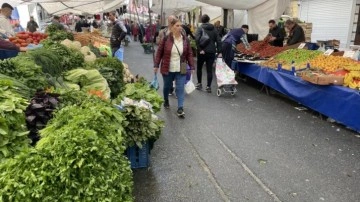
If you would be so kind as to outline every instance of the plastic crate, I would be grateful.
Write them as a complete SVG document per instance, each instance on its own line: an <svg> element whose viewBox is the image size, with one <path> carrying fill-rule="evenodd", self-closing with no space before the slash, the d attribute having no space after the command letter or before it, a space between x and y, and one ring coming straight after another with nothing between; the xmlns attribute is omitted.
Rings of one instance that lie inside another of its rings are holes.
<svg viewBox="0 0 360 202"><path fill-rule="evenodd" d="M307 43L308 50L315 50L319 49L319 46L315 43Z"/></svg>
<svg viewBox="0 0 360 202"><path fill-rule="evenodd" d="M8 50L0 49L0 59L5 59L15 57L18 55L18 51L14 50Z"/></svg>
<svg viewBox="0 0 360 202"><path fill-rule="evenodd" d="M296 70L295 67L291 67L293 68L291 70L283 69L281 64L278 64L278 66L277 71L280 72L285 73L287 74L296 76L297 74L297 72L302 71L308 69L310 69L308 68L310 67L308 63L307 66L307 67L299 69Z"/></svg>
<svg viewBox="0 0 360 202"><path fill-rule="evenodd" d="M150 150L150 146L149 141L146 141L146 142L142 144L142 148L140 148L137 146L136 145L126 149L126 154L131 164L131 168L133 169L142 168L147 168L150 164L150 154L149 156Z"/></svg>

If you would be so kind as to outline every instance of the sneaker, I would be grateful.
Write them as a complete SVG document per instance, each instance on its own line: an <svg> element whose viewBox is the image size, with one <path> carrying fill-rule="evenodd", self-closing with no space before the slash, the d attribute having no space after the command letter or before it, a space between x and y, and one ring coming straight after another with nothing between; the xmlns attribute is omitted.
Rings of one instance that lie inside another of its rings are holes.
<svg viewBox="0 0 360 202"><path fill-rule="evenodd" d="M184 118L185 117L185 113L183 109L184 108L180 108L177 110L177 114L179 118L180 117Z"/></svg>
<svg viewBox="0 0 360 202"><path fill-rule="evenodd" d="M167 100L165 100L164 104L164 108L169 109L170 108L169 101Z"/></svg>
<svg viewBox="0 0 360 202"><path fill-rule="evenodd" d="M171 88L169 94L170 96L174 95L174 93L175 89L173 88Z"/></svg>
<svg viewBox="0 0 360 202"><path fill-rule="evenodd" d="M196 90L197 88L198 90L202 89L202 85L203 84L200 83L196 84L195 88L196 86Z"/></svg>
<svg viewBox="0 0 360 202"><path fill-rule="evenodd" d="M211 87L207 86L206 89L207 92L210 93L211 93Z"/></svg>

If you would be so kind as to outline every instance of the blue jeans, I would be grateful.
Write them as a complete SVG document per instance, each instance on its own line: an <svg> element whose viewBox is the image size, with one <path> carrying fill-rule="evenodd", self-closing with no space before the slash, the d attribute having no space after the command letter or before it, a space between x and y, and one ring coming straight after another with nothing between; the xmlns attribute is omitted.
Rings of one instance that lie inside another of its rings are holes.
<svg viewBox="0 0 360 202"><path fill-rule="evenodd" d="M163 78L164 82L163 92L164 100L168 100L170 89L172 87L174 79L175 80L176 90L176 94L178 98L178 108L183 108L184 104L184 100L185 94L184 89L186 78L186 74L180 74L180 72L169 72L167 75L163 74Z"/></svg>

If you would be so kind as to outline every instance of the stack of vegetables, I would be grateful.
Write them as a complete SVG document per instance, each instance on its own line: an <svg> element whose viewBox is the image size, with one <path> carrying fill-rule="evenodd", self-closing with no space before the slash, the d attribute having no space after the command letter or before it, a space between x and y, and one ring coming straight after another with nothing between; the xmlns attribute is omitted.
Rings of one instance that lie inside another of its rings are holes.
<svg viewBox="0 0 360 202"><path fill-rule="evenodd" d="M287 70L291 70L294 66L296 70L306 68L308 63L313 59L322 54L324 53L320 51L307 50L301 49L290 49L276 55L274 58L262 63L263 66L273 68L277 68L279 63L280 65L281 63L282 68Z"/></svg>
<svg viewBox="0 0 360 202"><path fill-rule="evenodd" d="M139 146L146 141L154 141L158 139L161 133L161 129L165 126L164 125L163 121L159 120L155 114L160 111L163 100L161 96L152 87L151 89L145 79L141 79L134 83L130 83L125 85L125 89L119 96L116 101L122 105L123 109L123 113L126 118L126 122L123 122L123 127L125 128L128 146L132 146L135 144Z"/></svg>
<svg viewBox="0 0 360 202"><path fill-rule="evenodd" d="M110 104L102 101L97 98L89 98L83 97L81 105L70 105L63 108L55 114L55 118L40 132L41 139L35 147L23 151L13 158L4 161L0 166L0 194L3 201L126 201L133 201L132 192L133 181L129 162L123 154L125 150L123 134L125 130L120 126L124 118L120 112Z"/></svg>
<svg viewBox="0 0 360 202"><path fill-rule="evenodd" d="M44 33L46 34L35 32L34 33L28 32L19 32L13 37L9 37L9 40L13 43L17 45L15 46L21 47L25 47L29 45L29 44L33 44L38 45L42 40L47 39L48 35L48 34Z"/></svg>
<svg viewBox="0 0 360 202"><path fill-rule="evenodd" d="M156 91L150 88L148 82L143 79L136 83L129 83L135 81L128 68L115 58L86 58L95 55L93 47L82 47L76 42L69 41L61 43L48 40L43 40L43 47L0 62L0 136L2 141L0 147L0 200L9 201L133 201L132 194L133 183L130 165L124 154L126 148L135 144L139 146L145 141L149 140L153 141L159 138L164 123L156 117L154 113L159 112L163 101ZM147 107L140 105L128 105L125 110L119 111L109 98L118 98L116 104L120 103L126 97L140 103L148 103Z"/></svg>
<svg viewBox="0 0 360 202"><path fill-rule="evenodd" d="M254 41L250 43L250 49L246 49L245 45L241 43L237 45L237 50L245 54L255 56L262 58L267 58L272 57L281 52L285 50L285 48L283 47L278 47L272 46L267 42L269 41Z"/></svg>
<svg viewBox="0 0 360 202"><path fill-rule="evenodd" d="M52 41L61 41L66 39L73 40L74 40L74 37L72 33L64 30L59 30L59 27L57 25L53 24L52 24L48 26L47 25L46 32L49 36L49 39Z"/></svg>

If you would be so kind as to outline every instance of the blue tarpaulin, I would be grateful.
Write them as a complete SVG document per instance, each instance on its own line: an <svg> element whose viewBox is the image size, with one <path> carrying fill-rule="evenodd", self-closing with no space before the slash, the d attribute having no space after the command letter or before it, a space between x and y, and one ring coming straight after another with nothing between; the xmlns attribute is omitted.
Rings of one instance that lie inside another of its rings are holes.
<svg viewBox="0 0 360 202"><path fill-rule="evenodd" d="M283 94L307 107L333 119L338 122L356 131L360 132L360 91L340 86L336 86L330 85L326 86L316 85L303 80L299 77L282 72L253 64L237 62L233 62L233 67L241 73L255 79L264 84L278 91Z"/></svg>

